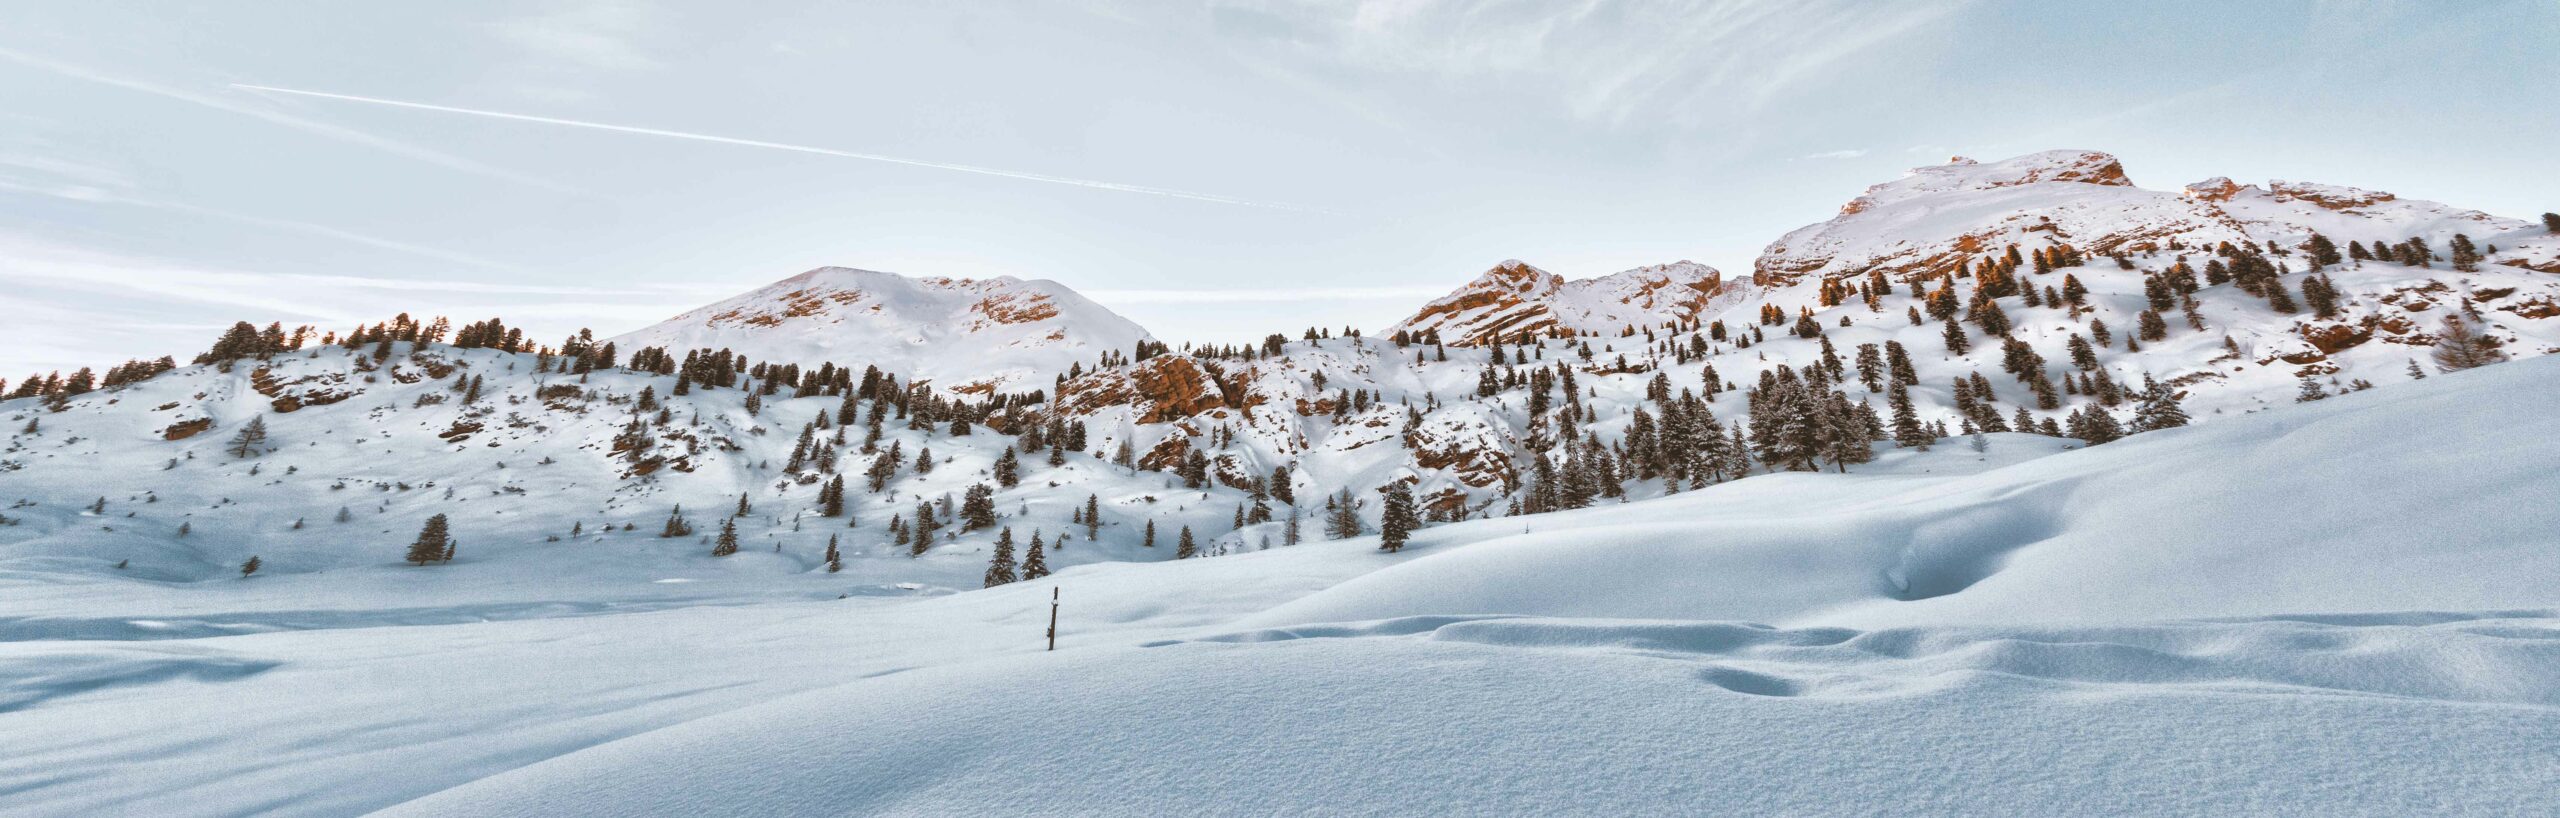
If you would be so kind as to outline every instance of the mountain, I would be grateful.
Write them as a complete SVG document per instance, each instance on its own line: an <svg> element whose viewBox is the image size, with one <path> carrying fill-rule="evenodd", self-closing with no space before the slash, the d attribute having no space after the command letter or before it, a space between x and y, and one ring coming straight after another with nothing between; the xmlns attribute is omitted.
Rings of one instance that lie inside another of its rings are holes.
<svg viewBox="0 0 2560 818"><path fill-rule="evenodd" d="M2075 451L2050 438L1990 434L1986 446L1891 451L1858 475L1787 473L1586 511L1433 526L1396 554L1371 535L1211 559L1076 566L1051 579L959 593L906 592L887 583L934 559L861 561L841 574L776 569L843 527L815 522L780 556L755 545L720 561L648 536L518 546L476 538L457 563L422 568L376 559L325 572L64 588L58 576L8 586L0 691L11 726L12 814L247 813L438 815L666 814L748 803L757 814L1015 814L1047 798L1093 814L1532 812L1543 814L2260 814L2275 802L2306 814L2540 814L2548 802L2550 735L2560 728L2560 617L2548 586L2560 563L2547 510L2560 503L2560 418L2549 411L2560 363L2546 358ZM53 541L65 553L106 547L131 520L80 516L44 485L27 528L78 523L91 534ZM1386 771L1342 764L1343 757L1397 759ZM336 551L383 550L346 537Z"/></svg>
<svg viewBox="0 0 2560 818"><path fill-rule="evenodd" d="M2415 236L2441 251L2457 233L2511 251L2500 262L2544 272L2560 272L2560 242L2537 224L2380 192L2323 184L2274 181L2261 188L2218 177L2166 192L2135 187L2118 158L2102 152L2057 150L1986 163L1958 157L1945 164L1914 169L1902 179L1875 185L1842 207L1837 217L1790 232L1768 246L1754 264L1754 279L1763 286L1782 286L1810 279L1880 272L1897 281L1948 273L1957 263L2015 246L2027 251L2066 245L2094 255L2142 254L2250 243L2287 250L2299 247L2317 232L2344 246L2350 241L2399 243Z"/></svg>
<svg viewBox="0 0 2560 818"><path fill-rule="evenodd" d="M684 351L727 349L755 360L807 364L872 365L948 394L977 394L1049 388L1052 379L1077 364L1091 366L1107 352L1127 353L1150 336L1143 328L1056 282L1003 277L976 280L917 276L826 266L681 314L656 325L611 339L622 350L661 345L681 357Z"/></svg>
<svg viewBox="0 0 2560 818"><path fill-rule="evenodd" d="M2066 152L1922 169L1779 241L1745 282L1681 264L1576 282L1510 262L1388 332L1170 350L1056 284L819 270L620 339L625 355L529 346L497 324L393 321L349 337L236 326L197 364L18 382L0 408L0 711L30 726L0 778L15 813L367 811L400 805L424 813L600 811L659 812L712 792L782 811L1004 812L1027 780L1100 811L1394 811L1423 779L1446 804L1501 780L1556 797L1545 811L1838 813L1872 809L2248 813L2271 781L2335 811L2528 812L2554 702L2549 603L2553 352L2560 352L2560 238L2517 222L2361 189L2285 182L2141 190L2104 154ZM1629 769L1687 753L1778 765L1699 789L1673 774L1624 777L1672 785L1619 806L1592 807L1590 764ZM2049 763L1949 777L1943 758L2051 757L2103 773L2097 787L2050 788ZM1343 750L1427 767L1308 792ZM1135 742L1023 734L1041 721L1140 726ZM1393 553L1377 534L1406 495L1427 525ZM646 345L732 350L747 366L636 355ZM2440 737L2376 767L2370 749L2417 733ZM403 560L426 530L451 535L444 558ZM2199 746L2228 782L2195 787ZM1168 757L1213 774L1160 775ZM1849 772L1809 789L1801 769Z"/></svg>
<svg viewBox="0 0 2560 818"><path fill-rule="evenodd" d="M1388 332L1437 333L1444 343L1475 347L1497 339L1516 339L1521 333L1546 334L1561 331L1615 335L1637 328L1686 323L1732 301L1733 291L1714 267L1687 261L1643 267L1589 279L1570 280L1517 260L1506 260L1450 294L1423 306L1416 314L1390 327Z"/></svg>

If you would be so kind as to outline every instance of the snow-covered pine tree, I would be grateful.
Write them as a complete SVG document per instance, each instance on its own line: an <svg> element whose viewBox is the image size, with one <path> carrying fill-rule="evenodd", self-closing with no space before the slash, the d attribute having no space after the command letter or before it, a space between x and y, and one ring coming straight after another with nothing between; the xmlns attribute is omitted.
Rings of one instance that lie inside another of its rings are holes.
<svg viewBox="0 0 2560 818"><path fill-rule="evenodd" d="M2176 397L2175 392L2146 374L2143 393L2132 426L2133 431L2142 432L2181 427L2191 422Z"/></svg>

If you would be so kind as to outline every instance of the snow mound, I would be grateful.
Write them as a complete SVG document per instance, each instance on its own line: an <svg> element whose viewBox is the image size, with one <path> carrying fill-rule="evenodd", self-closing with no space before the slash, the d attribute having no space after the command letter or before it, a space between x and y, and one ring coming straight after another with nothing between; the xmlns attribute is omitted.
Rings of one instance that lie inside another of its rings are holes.
<svg viewBox="0 0 2560 818"><path fill-rule="evenodd" d="M2114 621L2191 616L2248 616L2300 611L2520 608L2550 604L2560 539L2541 510L2560 506L2560 484L2547 465L2560 460L2560 421L2535 408L2560 399L2559 361L2536 359L2197 427L2170 430L1967 475L1772 475L1644 503L1426 529L1407 551L1426 555L1252 617L1253 624L1280 625L1455 614L1704 619L1878 625L1924 622Z"/></svg>

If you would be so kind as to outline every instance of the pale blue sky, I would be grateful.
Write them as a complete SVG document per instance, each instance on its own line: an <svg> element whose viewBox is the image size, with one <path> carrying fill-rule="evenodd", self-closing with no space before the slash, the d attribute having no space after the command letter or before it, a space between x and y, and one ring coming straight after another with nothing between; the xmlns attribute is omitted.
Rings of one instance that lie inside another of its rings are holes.
<svg viewBox="0 0 2560 818"><path fill-rule="evenodd" d="M2214 175L2349 183L2526 218L2559 207L2560 2L1865 3L1763 0L1512 2L1233 0L1205 3L437 2L268 2L19 2L0 7L0 309L0 374L194 352L233 319L346 326L406 310L523 323L548 342L581 325L611 334L825 263L920 274L1044 276L1083 290L1170 340L1242 340L1314 324L1380 326L1500 260L1517 257L1577 278L1686 257L1743 276L1762 245L1912 165L2064 147L2114 151L2141 185L2166 188ZM766 142L1097 183L1074 184L807 152L239 89L238 83Z"/></svg>

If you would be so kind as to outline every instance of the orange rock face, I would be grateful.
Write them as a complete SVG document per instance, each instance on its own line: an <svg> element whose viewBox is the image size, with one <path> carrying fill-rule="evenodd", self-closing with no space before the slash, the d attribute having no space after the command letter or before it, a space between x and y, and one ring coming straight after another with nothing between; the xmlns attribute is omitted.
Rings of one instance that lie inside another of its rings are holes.
<svg viewBox="0 0 2560 818"><path fill-rule="evenodd" d="M1212 409L1229 406L1222 389L1191 358L1175 355L1160 355L1122 371L1099 372L1075 379L1060 387L1059 406L1070 415L1085 415L1113 406L1131 406L1137 408L1139 424L1162 423L1184 419Z"/></svg>

